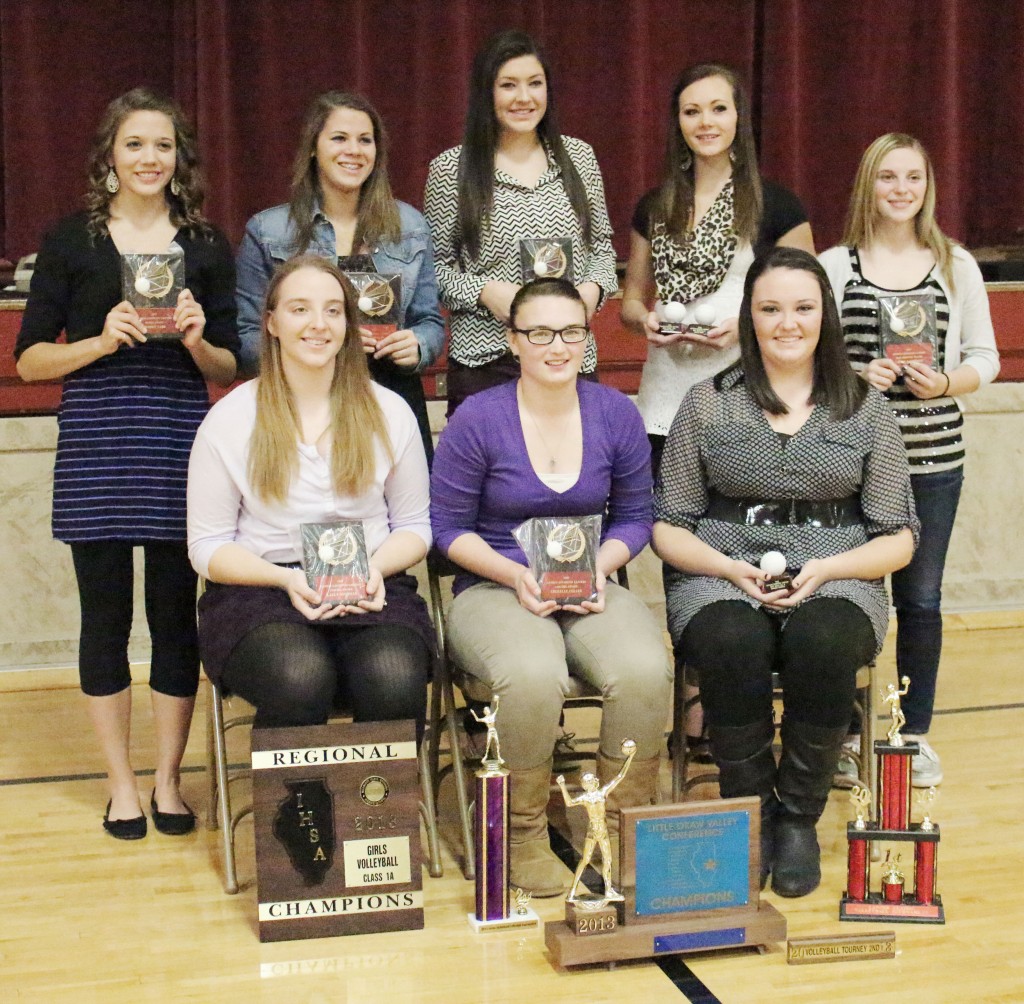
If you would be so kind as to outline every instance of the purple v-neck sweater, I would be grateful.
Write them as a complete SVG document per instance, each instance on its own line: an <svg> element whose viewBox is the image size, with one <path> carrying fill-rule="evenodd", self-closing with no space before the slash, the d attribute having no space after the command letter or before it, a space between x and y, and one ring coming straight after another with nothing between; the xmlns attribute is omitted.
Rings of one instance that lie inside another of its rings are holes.
<svg viewBox="0 0 1024 1004"><path fill-rule="evenodd" d="M472 396L457 409L441 436L434 461L431 482L431 519L435 544L446 555L450 544L463 533L476 532L497 552L524 565L527 559L510 531L529 517L602 514L602 540L613 538L622 541L634 557L650 540L653 517L649 442L638 410L625 395L611 388L580 379L578 386L583 433L583 457L579 480L563 494L546 486L537 476L529 460L517 406L516 380ZM482 579L465 571L457 576L453 590L457 593Z"/></svg>

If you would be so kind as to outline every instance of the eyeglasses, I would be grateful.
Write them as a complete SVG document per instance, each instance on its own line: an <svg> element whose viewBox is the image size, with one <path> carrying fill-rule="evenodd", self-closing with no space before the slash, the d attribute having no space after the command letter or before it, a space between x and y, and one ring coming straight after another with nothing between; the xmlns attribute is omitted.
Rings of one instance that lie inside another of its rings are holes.
<svg viewBox="0 0 1024 1004"><path fill-rule="evenodd" d="M540 327L528 329L510 328L513 332L524 335L531 344L538 345L550 345L554 340L556 335L560 336L563 344L576 344L585 341L591 332L588 326L573 325L560 329L553 329L545 327Z"/></svg>

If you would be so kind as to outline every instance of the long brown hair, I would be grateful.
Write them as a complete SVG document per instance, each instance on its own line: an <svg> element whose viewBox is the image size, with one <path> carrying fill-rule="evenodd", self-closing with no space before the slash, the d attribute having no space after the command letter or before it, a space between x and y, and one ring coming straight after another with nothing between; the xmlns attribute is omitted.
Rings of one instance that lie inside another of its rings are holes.
<svg viewBox="0 0 1024 1004"><path fill-rule="evenodd" d="M915 231L919 244L931 250L941 273L949 286L953 289L953 249L956 243L942 232L935 218L936 195L934 169L926 149L914 136L902 133L888 133L879 137L870 144L861 159L854 182L842 243L851 247L869 247L874 239L878 213L874 191L880 165L886 156L894 150L908 148L920 154L925 164L927 185L922 206L914 220Z"/></svg>
<svg viewBox="0 0 1024 1004"><path fill-rule="evenodd" d="M770 249L752 263L746 275L738 325L741 356L740 361L715 376L716 386L720 386L725 375L742 368L747 391L760 408L774 415L786 414L788 409L772 387L765 368L752 317L752 293L757 280L772 268L810 272L818 284L822 299L822 317L818 343L814 352L811 402L828 407L832 421L843 421L858 411L868 391L868 385L856 375L849 362L839 312L827 274L816 258L804 250L778 245Z"/></svg>
<svg viewBox="0 0 1024 1004"><path fill-rule="evenodd" d="M165 114L173 124L176 149L176 165L174 178L179 194L175 195L168 184L164 190L171 221L177 227L186 229L194 235L210 236L212 230L202 214L205 191L200 167L195 133L180 107L172 100L150 89L138 87L116 98L108 104L93 139L89 154L87 187L85 203L88 214L88 230L93 237L99 237L106 229L110 214L110 205L114 195L107 190L106 185L113 148L119 128L129 115L138 111L151 111Z"/></svg>
<svg viewBox="0 0 1024 1004"><path fill-rule="evenodd" d="M359 336L355 293L348 280L333 261L313 254L290 258L275 271L268 286L266 305L263 316L260 367L256 393L256 420L250 443L247 474L256 494L265 501L283 503L298 469L296 442L301 430L294 397L284 373L279 340L270 334L268 321L278 304L282 282L301 269L316 269L333 277L342 289L347 334L337 357L329 393L332 438L330 464L334 489L339 495L358 496L373 482L375 470L375 444L379 439L391 463L394 457L386 420L371 385L365 353Z"/></svg>
<svg viewBox="0 0 1024 1004"><path fill-rule="evenodd" d="M730 86L737 115L736 133L732 147L734 203L734 233L755 245L763 209L763 194L753 133L749 99L735 71L723 64L703 63L685 69L673 89L668 111L668 127L664 175L657 201L657 214L671 235L681 238L690 230L694 207L694 155L686 143L679 122L679 103L682 92L693 83L715 76L723 77Z"/></svg>
<svg viewBox="0 0 1024 1004"><path fill-rule="evenodd" d="M493 35L477 53L473 64L465 129L459 164L457 245L473 259L479 258L483 232L488 226L493 204L494 182L494 156L499 143L500 131L494 109L494 85L501 67L510 60L524 56L534 56L541 65L546 82L547 102L545 114L536 128L537 136L549 151L561 171L563 186L581 228L584 245L589 249L593 232L590 206L584 184L564 145L557 123L554 89L549 63L544 53L531 36L516 28Z"/></svg>
<svg viewBox="0 0 1024 1004"><path fill-rule="evenodd" d="M317 141L331 113L337 109L343 108L365 113L371 121L376 151L374 167L362 186L359 194L357 226L353 241L353 252L364 244L379 241L397 242L402 234L398 207L389 182L387 163L389 141L383 121L374 106L361 95L340 91L328 91L317 96L307 109L293 166L289 214L295 228L295 242L291 252L298 254L305 252L313 241L315 230L314 213L324 200L316 154Z"/></svg>

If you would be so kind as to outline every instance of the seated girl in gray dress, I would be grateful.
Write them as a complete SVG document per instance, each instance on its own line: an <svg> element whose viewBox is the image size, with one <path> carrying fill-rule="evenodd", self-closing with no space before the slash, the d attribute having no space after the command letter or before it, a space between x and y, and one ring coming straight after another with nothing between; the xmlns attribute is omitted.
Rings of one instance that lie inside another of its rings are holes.
<svg viewBox="0 0 1024 1004"><path fill-rule="evenodd" d="M656 492L655 550L670 567L666 589L669 627L678 656L697 669L723 796L759 795L762 801L761 881L771 872L773 891L786 896L805 896L821 881L815 825L825 805L839 751L851 716L856 670L880 651L886 630L889 606L882 577L910 561L918 531L905 454L895 421L882 396L857 378L847 362L839 318L825 272L811 255L793 248L775 248L754 263L746 279L739 321L741 360L717 376L698 384L686 395L670 430ZM790 587L767 592L759 558L772 550L783 552L794 575ZM780 672L785 696L781 760L777 769L773 753L772 671Z"/></svg>

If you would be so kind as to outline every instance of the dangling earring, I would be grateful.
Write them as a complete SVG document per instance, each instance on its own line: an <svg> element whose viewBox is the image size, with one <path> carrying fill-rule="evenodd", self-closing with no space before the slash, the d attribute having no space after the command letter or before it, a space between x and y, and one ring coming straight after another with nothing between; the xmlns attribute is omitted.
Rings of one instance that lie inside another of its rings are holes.
<svg viewBox="0 0 1024 1004"><path fill-rule="evenodd" d="M692 167L692 155L689 149L687 149L680 162L681 170L686 171Z"/></svg>
<svg viewBox="0 0 1024 1004"><path fill-rule="evenodd" d="M173 176L169 186L172 194L176 197L180 197L181 193L181 189L177 177Z"/></svg>
<svg viewBox="0 0 1024 1004"><path fill-rule="evenodd" d="M729 158L731 163L735 165L737 161L737 158L735 149L731 147L729 151Z"/></svg>
<svg viewBox="0 0 1024 1004"><path fill-rule="evenodd" d="M112 166L108 169L108 174L105 181L106 190L111 194L116 194L119 190L120 184L116 172Z"/></svg>

